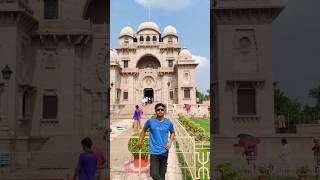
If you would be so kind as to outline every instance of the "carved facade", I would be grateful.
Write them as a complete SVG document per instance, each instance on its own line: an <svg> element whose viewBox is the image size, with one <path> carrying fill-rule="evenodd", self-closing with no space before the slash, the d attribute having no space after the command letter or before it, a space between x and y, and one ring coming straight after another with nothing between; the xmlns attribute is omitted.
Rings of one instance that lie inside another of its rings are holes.
<svg viewBox="0 0 320 180"><path fill-rule="evenodd" d="M163 34L161 33L157 24L149 21L141 23L136 32L129 26L124 27L121 31L119 37L119 44L115 50L110 50L110 77L111 89L110 102L115 108L122 105L134 107L135 104L140 104L142 99L146 97L150 99L152 103L186 104L196 104L195 75L195 69L198 64L192 57L191 53L187 49L180 46L178 42L179 37L175 28L170 25L164 28Z"/></svg>

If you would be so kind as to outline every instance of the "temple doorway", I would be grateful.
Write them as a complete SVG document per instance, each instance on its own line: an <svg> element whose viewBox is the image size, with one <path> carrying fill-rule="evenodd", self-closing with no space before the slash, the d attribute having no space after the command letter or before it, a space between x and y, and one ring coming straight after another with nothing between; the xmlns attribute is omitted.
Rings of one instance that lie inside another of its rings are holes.
<svg viewBox="0 0 320 180"><path fill-rule="evenodd" d="M148 105L149 104L153 103L154 99L154 92L152 88L145 88L144 91L144 98L148 99L147 100Z"/></svg>

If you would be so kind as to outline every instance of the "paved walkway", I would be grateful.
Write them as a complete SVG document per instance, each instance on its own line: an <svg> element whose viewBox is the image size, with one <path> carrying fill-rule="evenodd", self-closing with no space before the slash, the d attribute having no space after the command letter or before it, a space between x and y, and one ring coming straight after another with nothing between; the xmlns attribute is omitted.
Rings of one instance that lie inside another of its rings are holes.
<svg viewBox="0 0 320 180"><path fill-rule="evenodd" d="M132 160L131 154L128 150L128 140L133 132L132 125L132 120L128 119L122 120L124 119L115 119L111 121L111 126L112 132L110 136L110 151L111 173L111 180L133 180L137 179L142 180L152 180L149 174L149 167L144 168L143 167L139 173L139 169L134 168L131 162ZM179 165L177 157L175 153L175 149L176 148L172 147L169 152L167 173L166 176L166 180L182 180L182 174ZM147 117L143 117L142 122L142 127L145 121L146 121Z"/></svg>

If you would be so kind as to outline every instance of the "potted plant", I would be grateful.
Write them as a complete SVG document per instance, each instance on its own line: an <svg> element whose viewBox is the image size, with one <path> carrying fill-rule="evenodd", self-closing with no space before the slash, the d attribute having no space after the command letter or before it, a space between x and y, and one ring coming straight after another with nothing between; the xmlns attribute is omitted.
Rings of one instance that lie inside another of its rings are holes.
<svg viewBox="0 0 320 180"><path fill-rule="evenodd" d="M188 123L189 129L189 131L192 131L193 130L195 126L195 122L191 121Z"/></svg>
<svg viewBox="0 0 320 180"><path fill-rule="evenodd" d="M135 132L129 140L128 144L128 148L129 152L133 155L134 159L133 164L134 162L134 167L139 167L139 150L137 146L138 141L139 137L139 132ZM146 167L148 163L149 151L149 140L148 135L149 137L149 132L147 132L145 137L142 143L141 154L140 167Z"/></svg>
<svg viewBox="0 0 320 180"><path fill-rule="evenodd" d="M297 169L296 172L299 178L299 180L307 180L308 172L309 174L310 170L308 166L306 165L304 166L303 166Z"/></svg>
<svg viewBox="0 0 320 180"><path fill-rule="evenodd" d="M263 165L258 167L259 174L258 178L260 179L258 180L266 180L268 176L269 177L270 177L272 173L273 169L274 166L271 164L267 165Z"/></svg>
<svg viewBox="0 0 320 180"><path fill-rule="evenodd" d="M241 176L239 172L238 172L234 169L232 167L230 163L225 163L221 164L218 164L216 167L216 171L218 171L219 172L221 176L221 180L244 180L244 177Z"/></svg>
<svg viewBox="0 0 320 180"><path fill-rule="evenodd" d="M195 124L194 130L194 134L195 136L199 136L199 135L203 128L198 124Z"/></svg>
<svg viewBox="0 0 320 180"><path fill-rule="evenodd" d="M203 131L199 133L200 141L206 141L207 137L206 138L206 133Z"/></svg>

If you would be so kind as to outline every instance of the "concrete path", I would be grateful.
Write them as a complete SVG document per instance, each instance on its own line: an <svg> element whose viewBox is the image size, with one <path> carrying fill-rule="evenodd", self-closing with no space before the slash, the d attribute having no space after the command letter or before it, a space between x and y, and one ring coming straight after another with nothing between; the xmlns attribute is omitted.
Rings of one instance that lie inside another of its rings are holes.
<svg viewBox="0 0 320 180"><path fill-rule="evenodd" d="M132 119L119 120L113 119L111 123L112 132L110 136L110 151L111 173L111 180L137 180L135 179L143 180L152 180L149 174L149 166L145 168L142 168L139 173L139 169L134 168L131 162L132 158L127 146L128 146L128 140L133 132L132 125ZM176 148L172 147L169 152L167 173L166 176L166 180L181 180L183 179L176 154L175 153L175 149ZM145 121L146 121L147 117L142 118L142 127Z"/></svg>

